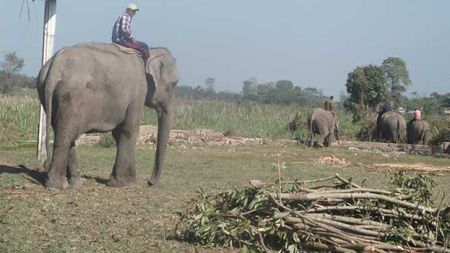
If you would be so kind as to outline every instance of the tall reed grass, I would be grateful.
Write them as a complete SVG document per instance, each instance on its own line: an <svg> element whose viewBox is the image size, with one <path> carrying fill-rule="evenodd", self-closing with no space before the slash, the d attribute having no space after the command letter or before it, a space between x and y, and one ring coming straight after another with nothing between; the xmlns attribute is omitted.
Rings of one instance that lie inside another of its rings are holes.
<svg viewBox="0 0 450 253"><path fill-rule="evenodd" d="M236 103L213 100L179 100L177 102L173 128L190 130L197 129L208 129L225 132L233 132L246 137L281 138L293 138L293 134L288 131L288 125L298 112L300 122L304 122L302 130L306 135L306 118L312 108L300 107L289 105L273 105L253 103ZM40 104L37 96L0 96L0 143L12 143L37 140ZM341 139L353 140L361 127L360 124L351 123L351 114L339 111ZM142 124L157 125L156 113L152 109L145 107L142 117ZM448 120L433 119L431 124L442 128L441 124L448 124Z"/></svg>
<svg viewBox="0 0 450 253"><path fill-rule="evenodd" d="M287 130L287 125L294 117L297 111L304 116L305 122L308 109L291 106L272 105L249 103L236 103L213 100L183 100L177 102L177 109L174 118L174 129L185 129L189 130L198 129L208 129L225 132L230 131L236 132L247 137L280 138L290 137L291 135ZM157 124L156 115L150 108L145 108L143 118L143 124Z"/></svg>
<svg viewBox="0 0 450 253"><path fill-rule="evenodd" d="M36 140L38 132L39 116L39 111L40 105L37 97L29 96L0 96L0 143L13 142L28 140Z"/></svg>

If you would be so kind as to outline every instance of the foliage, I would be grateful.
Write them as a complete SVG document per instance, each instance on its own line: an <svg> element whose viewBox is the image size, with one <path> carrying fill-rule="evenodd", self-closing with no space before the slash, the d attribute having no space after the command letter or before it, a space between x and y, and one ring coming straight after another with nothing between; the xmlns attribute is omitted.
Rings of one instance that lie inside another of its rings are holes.
<svg viewBox="0 0 450 253"><path fill-rule="evenodd" d="M367 65L369 66L358 67L353 71L348 74L346 85L346 89L350 96L347 103L344 104L348 110L355 112L362 112L367 111L369 107L374 107L377 105L381 98L385 97L386 93L386 83L383 76L383 72L381 68L377 66L373 65Z"/></svg>
<svg viewBox="0 0 450 253"><path fill-rule="evenodd" d="M407 69L406 64L401 58L395 57L389 57L383 61L381 67L384 73L384 77L390 89L389 94L394 101L399 102L401 95L406 91L407 87L411 85L411 81L409 77L409 73Z"/></svg>
<svg viewBox="0 0 450 253"><path fill-rule="evenodd" d="M100 139L96 144L96 146L104 148L108 148L113 147L117 144L116 143L114 139L110 133L104 133L100 135Z"/></svg>
<svg viewBox="0 0 450 253"><path fill-rule="evenodd" d="M6 54L5 54L3 62L1 63L0 78L0 93L5 94L11 94L17 91L22 88L35 88L35 78L28 77L24 75L20 74L21 71L24 65L24 59L17 56L16 52L11 52Z"/></svg>
<svg viewBox="0 0 450 253"><path fill-rule="evenodd" d="M210 77L205 80L205 87L197 86L194 88L187 86L180 86L176 88L176 96L185 99L215 99L233 102L249 102L249 101L267 104L294 105L298 105L310 107L321 107L326 98L321 92L315 88L308 87L303 90L299 87L294 85L290 80L280 80L275 82L259 83L253 78L243 81L242 94L231 92L215 92L214 88L215 78Z"/></svg>
<svg viewBox="0 0 450 253"><path fill-rule="evenodd" d="M297 112L294 117L292 121L288 123L288 127L289 131L293 133L293 139L300 143L304 144L307 143L309 133L308 128L306 125L306 119L303 114L303 116L298 112Z"/></svg>
<svg viewBox="0 0 450 253"><path fill-rule="evenodd" d="M393 192L397 192L406 195L413 195L412 200L420 204L429 205L433 205L431 200L433 189L436 185L435 181L430 177L424 174L410 175L406 174L404 171L400 171L391 174L391 181L393 188Z"/></svg>
<svg viewBox="0 0 450 253"><path fill-rule="evenodd" d="M450 142L450 127L449 127L442 129L436 134L431 138L430 143L430 144L435 145L439 145L443 143L444 142Z"/></svg>
<svg viewBox="0 0 450 253"><path fill-rule="evenodd" d="M30 96L0 96L0 143L36 140L37 136L39 120L39 102L35 95L34 97Z"/></svg>
<svg viewBox="0 0 450 253"><path fill-rule="evenodd" d="M339 248L344 249L365 249L370 246L376 249L387 249L397 252L417 252L414 250L445 250L449 247L450 217L445 216L449 208L434 209L430 200L432 190L435 184L431 178L421 175L409 177L402 173L394 174L392 180L394 191L390 192L384 190L363 188L336 175L335 182L332 177L322 179L302 181L297 180L286 182L280 177L280 169L283 165L278 164L278 177L273 183L267 184L257 180L252 180L250 185L223 191L215 195L208 195L205 190L201 190L193 208L185 214L184 240L191 242L214 247L242 248L244 252L248 251L265 252L271 251L284 252L316 252L325 249ZM329 180L335 186L314 184L311 188L306 188L307 183L325 182ZM354 193L347 198L344 196L349 192ZM430 243L434 244L434 248L427 248ZM417 249L408 249L413 246Z"/></svg>
<svg viewBox="0 0 450 253"><path fill-rule="evenodd" d="M355 139L359 141L370 141L372 138L373 131L375 127L376 123L375 118L373 117L365 117L364 119L359 122L359 129L356 134Z"/></svg>
<svg viewBox="0 0 450 253"><path fill-rule="evenodd" d="M401 59L397 57L389 57L382 62L381 66L374 65L360 66L356 68L348 74L346 85L346 89L349 96L344 102L344 106L348 111L352 111L354 115L353 121L356 122L365 117L362 115L370 109L375 107L381 99L390 99L397 103L398 102L404 102L402 95L411 84L408 71L406 67L406 63Z"/></svg>
<svg viewBox="0 0 450 253"><path fill-rule="evenodd" d="M450 107L450 93L440 94L436 92L432 92L429 96L418 96L414 92L412 98L402 97L401 102L400 102L407 110L411 110L417 107L422 109L424 115L433 115L442 114L442 109L445 107Z"/></svg>

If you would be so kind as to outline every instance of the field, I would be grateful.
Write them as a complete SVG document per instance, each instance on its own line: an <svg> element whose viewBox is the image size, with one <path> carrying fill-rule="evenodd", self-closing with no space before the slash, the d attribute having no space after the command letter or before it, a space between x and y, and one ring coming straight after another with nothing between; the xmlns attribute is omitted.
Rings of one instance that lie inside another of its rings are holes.
<svg viewBox="0 0 450 253"><path fill-rule="evenodd" d="M159 185L148 187L145 180L150 176L154 154L154 144L139 145L136 152L136 158L138 181L136 186L127 188L110 188L105 185L114 162L115 148L105 148L84 145L77 147L84 185L81 189L60 191L45 189L42 185L44 174L40 164L35 157L35 144L26 142L35 138L35 122L37 117L32 109L24 109L10 100L9 112L15 113L16 117L8 118L7 124L2 123L2 145L0 149L0 252L233 252L232 250L205 248L183 242L179 227L180 214L190 207L192 200L200 189L211 192L238 187L252 179L271 181L275 175L272 164L283 161L287 167L281 171L285 179L307 179L320 178L338 173L342 176L365 186L388 188L392 173L399 170L406 170L410 173L424 173L409 170L418 167L435 168L438 172L428 173L437 183L433 198L436 204L448 204L450 200L450 176L448 159L426 156L385 153L374 150L361 150L342 146L322 149L311 149L283 142L275 142L267 144L221 145L176 142L169 146L164 170ZM193 100L191 104L185 103L179 105L175 128L180 129L184 123L185 129L208 128L220 131L239 130L243 135L259 137L289 137L289 133L285 131L286 121L291 120L296 111L295 107L274 107L262 105L228 106L213 101L206 105ZM342 164L324 163L319 162L321 157L333 156L347 162ZM35 98L30 97L19 101L32 108L37 104ZM146 110L144 123L152 123L153 114ZM0 106L1 117L6 117L4 106ZM222 113L211 113L207 108L214 108ZM16 116L29 112L28 118ZM25 125L20 130L17 124ZM243 124L244 119L252 123ZM236 116L227 120L230 115Z"/></svg>
<svg viewBox="0 0 450 253"><path fill-rule="evenodd" d="M274 175L272 164L283 160L287 167L282 172L284 178L308 179L322 177L337 173L356 182L369 186L388 187L391 169L373 166L377 163L399 164L400 169L419 162L435 168L448 168L448 159L408 155L395 156L378 152L361 151L344 148L306 149L292 144L254 145L198 145L176 144L169 147L166 166L159 185L148 187L145 182L153 162L153 146L149 145L139 147L136 155L138 182L135 187L121 189L105 187L114 159L115 149L81 145L78 149L84 182L84 187L79 190L54 191L46 189L41 185L44 175L34 156L35 151L33 147L24 147L13 150L1 150L0 155L0 252L188 252L223 252L219 249L207 249L187 244L180 240L176 230L180 212L186 211L189 202L200 188L212 192L247 183L250 179L259 179L269 182ZM432 175L437 183L434 199L438 203L450 201L449 172ZM346 159L347 164L341 165L319 163L317 159L331 154Z"/></svg>

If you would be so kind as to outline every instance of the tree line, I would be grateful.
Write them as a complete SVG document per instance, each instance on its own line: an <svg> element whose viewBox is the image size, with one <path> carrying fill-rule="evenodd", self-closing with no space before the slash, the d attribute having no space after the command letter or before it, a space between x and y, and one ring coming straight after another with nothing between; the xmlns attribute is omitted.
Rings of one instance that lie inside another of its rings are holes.
<svg viewBox="0 0 450 253"><path fill-rule="evenodd" d="M342 106L347 110L353 112L355 121L362 119L364 115L375 110L379 102L383 98L392 102L394 108L405 107L407 111L419 106L426 114L440 114L443 107L450 107L450 92L443 94L433 92L428 96L420 96L415 92L409 97L404 94L412 84L406 64L400 57L389 57L383 61L381 65L374 65L358 66L349 73L345 85L347 95L338 103L338 107ZM214 99L235 102L253 102L269 104L297 105L307 107L322 107L324 102L329 97L324 95L323 91L313 87L303 87L295 86L291 80L282 80L271 82L260 82L255 78L250 78L242 82L242 88L241 92L215 91L215 77L207 77L202 85L193 86L177 86L176 91L176 97L194 99ZM21 73L25 64L24 59L18 56L16 52L9 52L4 55L0 71L0 94L20 94L27 90L36 88L36 77L31 77Z"/></svg>
<svg viewBox="0 0 450 253"><path fill-rule="evenodd" d="M27 76L20 73L25 65L23 58L17 56L16 52L9 52L4 55L4 58L1 64L0 75L0 94L15 94L20 93L21 90L26 89L31 89L36 88L36 78Z"/></svg>
<svg viewBox="0 0 450 253"><path fill-rule="evenodd" d="M375 111L380 101L384 99L391 102L392 107L395 111L398 107L404 107L407 111L418 107L428 114L436 114L440 113L443 107L450 107L450 93L442 94L434 92L429 96L421 97L416 94L411 97L405 96L405 93L412 84L405 61L398 57L389 57L383 61L381 65L373 65L359 66L349 73L345 85L348 96L343 102L344 108L354 113L353 121L360 121L368 112Z"/></svg>
<svg viewBox="0 0 450 253"><path fill-rule="evenodd" d="M327 97L325 97L322 91L312 87L302 88L294 85L292 81L286 80L281 80L274 82L265 82L261 83L256 80L256 78L250 78L242 82L242 91L238 93L237 92L215 91L215 78L211 77L204 80L204 85L199 85L195 87L187 86L181 86L177 87L177 97L186 98L200 99L204 98L224 100L228 101L241 102L245 101L270 104L295 105L313 107L321 106Z"/></svg>

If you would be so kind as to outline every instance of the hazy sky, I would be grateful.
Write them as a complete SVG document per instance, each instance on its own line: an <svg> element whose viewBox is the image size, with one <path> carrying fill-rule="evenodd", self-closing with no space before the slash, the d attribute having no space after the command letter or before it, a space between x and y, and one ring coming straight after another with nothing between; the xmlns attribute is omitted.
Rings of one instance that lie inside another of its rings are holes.
<svg viewBox="0 0 450 253"><path fill-rule="evenodd" d="M177 60L177 65L181 76L180 85L200 86L207 77L215 77L217 90L242 91L242 81L254 76L259 82L276 81L286 79L303 88L308 86L320 88L325 94L338 96L345 91L346 75L359 65L381 64L384 59L390 56L400 57L406 62L413 85L408 91L417 91L421 94L428 94L433 91L441 93L450 92L450 1L443 0L281 0L135 0L140 10L135 17L132 25L134 36L139 40L145 41L151 46L161 46L169 48ZM58 0L57 5L57 17L55 50L80 42L95 41L110 42L112 26L117 17L125 8L129 1L117 0ZM21 15L20 11L23 0L0 0L0 35L0 54L13 51L25 59L24 73L36 76L41 64L42 30L44 2L40 0L29 1L30 19L25 5Z"/></svg>

